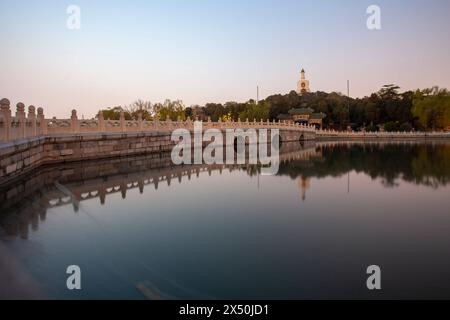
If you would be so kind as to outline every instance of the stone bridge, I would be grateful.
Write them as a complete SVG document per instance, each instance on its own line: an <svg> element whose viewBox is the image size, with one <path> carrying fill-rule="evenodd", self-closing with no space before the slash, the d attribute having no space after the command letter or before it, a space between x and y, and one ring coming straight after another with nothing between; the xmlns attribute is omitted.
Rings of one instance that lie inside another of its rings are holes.
<svg viewBox="0 0 450 320"><path fill-rule="evenodd" d="M67 119L55 119L57 118L46 119L42 108L37 108L37 115L35 106L29 106L27 115L23 103L17 103L15 116L12 117L10 103L8 99L2 99L0 102L0 142L11 142L36 137L69 136L82 135L87 133L92 134L102 134L150 132L170 132L176 129L185 128L183 129L194 130L194 122L190 119L173 121L169 119L162 121L156 118L152 121L143 120L140 114L137 119L131 120L126 120L124 112L120 112L120 120L114 120L104 119L101 112L93 119L79 119L76 110L72 110L71 117ZM284 141L310 140L315 138L315 127L277 121L250 121L247 119L244 121L213 122L209 120L201 123L204 130L211 129L217 129L221 130L230 129L278 129L282 131L281 138Z"/></svg>
<svg viewBox="0 0 450 320"><path fill-rule="evenodd" d="M47 163L61 163L71 161L126 156L141 154L158 153L171 150L175 144L171 139L171 133L177 129L186 129L193 133L195 123L200 123L190 119L173 121L169 119L162 121L156 117L153 121L144 120L140 114L136 120L126 120L123 111L119 120L104 119L101 112L95 119L79 119L76 110L72 110L71 117L67 119L45 118L43 109L29 106L26 114L24 104L19 102L16 106L16 114L12 116L10 103L9 99L1 99L0 104L0 185L7 181ZM229 129L252 129L257 132L262 129L272 130L278 129L281 143L316 140L361 139L407 139L430 138L450 138L450 133L439 132L377 133L355 132L342 132L331 130L316 130L314 127L281 121L246 121L213 122L209 120L201 123L204 131L210 129L217 129L223 132Z"/></svg>
<svg viewBox="0 0 450 320"><path fill-rule="evenodd" d="M23 103L18 103L16 107L16 114L12 117L9 99L1 99L0 108L0 184L44 164L142 154L157 153L171 150L175 144L171 139L171 133L177 129L186 129L193 133L195 122L190 119L174 121L167 119L163 121L156 119L152 121L143 120L140 114L136 120L126 120L123 111L119 120L104 119L102 112L94 119L87 120L78 118L76 110L73 110L70 119L46 119L42 108L37 109L33 106L28 106L28 114L25 113L25 107ZM214 122L210 121L201 122L203 131L210 129L218 129L224 132L228 129L252 129L256 132L262 129L272 130L278 129L281 142L314 140L316 133L313 127L283 122L247 120L245 121Z"/></svg>

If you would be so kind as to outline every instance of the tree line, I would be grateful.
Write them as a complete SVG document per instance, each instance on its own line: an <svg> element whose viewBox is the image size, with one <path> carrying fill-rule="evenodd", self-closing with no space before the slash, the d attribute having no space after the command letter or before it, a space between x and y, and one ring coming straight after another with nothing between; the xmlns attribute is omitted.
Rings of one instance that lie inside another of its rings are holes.
<svg viewBox="0 0 450 320"><path fill-rule="evenodd" d="M294 160L281 163L279 168L278 175L286 175L295 180L299 177L308 178L312 177L323 178L328 176L339 177L351 171L368 174L372 179L381 178L383 184L388 187L395 187L398 183L398 179L417 184L436 188L450 184L450 149L450 144L429 144L413 144L409 145L393 144L340 145L329 147L320 147L322 157L311 159L306 167L304 161Z"/></svg>
<svg viewBox="0 0 450 320"><path fill-rule="evenodd" d="M186 107L180 99L175 101L167 100L162 103L152 103L148 101L138 100L127 106L119 106L101 110L105 119L116 120L120 118L120 113L124 111L125 119L137 119L140 113L145 120L162 119L181 120L198 118L205 121L209 118L213 121L246 120L276 120L280 114L287 114L291 108L310 107L316 112L323 112L328 116L323 120L325 128L333 128L339 130L344 130L350 127L354 130L379 131L441 130L450 128L450 92L446 89L435 87L421 90L400 92L398 86L390 84L384 86L377 92L363 98L352 98L336 92L329 93L318 91L300 95L294 91L284 95L279 94L270 96L258 102L252 99L246 102L208 103L204 106L194 106Z"/></svg>

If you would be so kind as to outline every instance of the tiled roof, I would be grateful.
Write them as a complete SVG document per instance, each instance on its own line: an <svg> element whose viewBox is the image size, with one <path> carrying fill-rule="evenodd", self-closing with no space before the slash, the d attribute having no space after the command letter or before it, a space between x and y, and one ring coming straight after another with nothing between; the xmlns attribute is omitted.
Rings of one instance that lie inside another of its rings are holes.
<svg viewBox="0 0 450 320"><path fill-rule="evenodd" d="M289 114L313 114L314 110L310 108L294 108L289 110Z"/></svg>

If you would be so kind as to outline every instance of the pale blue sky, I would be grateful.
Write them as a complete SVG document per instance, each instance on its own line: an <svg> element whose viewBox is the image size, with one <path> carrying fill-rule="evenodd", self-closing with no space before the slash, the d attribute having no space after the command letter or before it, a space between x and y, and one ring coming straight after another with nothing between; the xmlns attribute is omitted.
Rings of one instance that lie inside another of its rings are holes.
<svg viewBox="0 0 450 320"><path fill-rule="evenodd" d="M450 88L450 0L406 0L384 1L348 0L344 1L326 0L306 1L268 0L122 1L80 0L63 1L47 0L0 0L0 71L0 96L9 98L15 106L18 101L44 107L46 116L68 117L72 108L78 109L80 114L90 117L101 107L128 104L139 98L157 102L166 98L183 100L187 105L211 102L244 101L255 97L257 83L262 97L295 89L301 67L305 68L313 90L346 92L346 79L350 79L352 96L364 96L379 89L385 83L396 83L406 90L437 85ZM366 28L366 9L371 3L381 6L382 31L371 31ZM81 7L81 30L71 31L66 28L66 9L71 3Z"/></svg>

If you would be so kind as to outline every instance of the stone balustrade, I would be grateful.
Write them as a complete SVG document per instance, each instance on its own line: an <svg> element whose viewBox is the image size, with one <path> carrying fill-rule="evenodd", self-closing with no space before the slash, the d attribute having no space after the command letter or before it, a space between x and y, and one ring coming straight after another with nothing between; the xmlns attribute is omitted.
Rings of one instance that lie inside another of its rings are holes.
<svg viewBox="0 0 450 320"><path fill-rule="evenodd" d="M180 128L185 128L191 130L194 128L194 123L191 119L174 121L167 119L164 121L157 119L151 121L143 120L141 116L134 120L126 120L123 111L120 115L120 119L116 120L104 119L101 111L95 119L79 119L76 110L72 110L70 118L66 119L46 119L42 108L37 109L33 106L28 106L28 114L25 113L25 105L18 102L15 117L11 113L11 108L9 99L2 99L0 102L0 142L7 142L34 137L68 134L97 133L126 133L156 131L170 131ZM203 129L215 128L219 129L236 128L273 128L299 130L307 132L315 132L315 127L277 121L249 121L247 118L246 121L235 121L221 122L223 121L213 122L210 120L203 122Z"/></svg>
<svg viewBox="0 0 450 320"><path fill-rule="evenodd" d="M327 129L323 130L316 130L315 133L317 139L397 139L401 139L436 138L450 138L450 132L424 132L420 131L402 132L382 132L346 131L342 131L330 130Z"/></svg>
<svg viewBox="0 0 450 320"><path fill-rule="evenodd" d="M173 121L169 119L163 120L155 119L151 121L144 120L140 115L135 120L126 120L123 111L120 115L120 120L103 119L103 114L99 113L95 119L79 119L76 110L72 110L70 118L66 119L46 119L42 108L36 108L31 105L27 108L28 113L25 112L25 105L19 101L16 106L16 113L12 116L10 103L9 99L1 99L0 104L0 143L9 142L29 138L47 136L76 135L86 133L128 133L157 131L159 132L170 131L180 128L192 130L195 122L190 119ZM249 121L249 119L223 122L213 122L209 120L202 123L204 129L216 128L221 130L231 128L279 129L299 131L313 134L319 139L347 138L351 139L402 138L450 138L450 132L364 132L325 130L318 130L314 127L283 121Z"/></svg>
<svg viewBox="0 0 450 320"><path fill-rule="evenodd" d="M46 134L45 120L42 107L37 109L37 116L36 113L36 108L32 105L28 107L28 116L25 112L25 105L19 102L16 107L16 113L14 117L11 113L10 102L6 99L2 99L0 102L0 142L6 142L29 137L34 137Z"/></svg>

